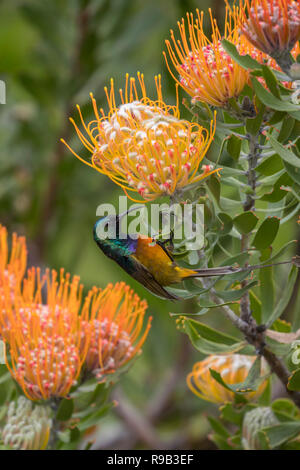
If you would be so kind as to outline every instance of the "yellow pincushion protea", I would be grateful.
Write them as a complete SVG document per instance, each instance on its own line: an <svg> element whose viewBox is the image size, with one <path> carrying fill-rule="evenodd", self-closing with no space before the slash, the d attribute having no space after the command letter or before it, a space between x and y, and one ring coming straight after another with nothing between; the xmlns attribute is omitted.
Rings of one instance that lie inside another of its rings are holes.
<svg viewBox="0 0 300 470"><path fill-rule="evenodd" d="M104 290L100 291L95 290L92 302L91 314L89 316L86 309L83 324L82 336L84 339L85 332L89 337L89 346L85 361L85 365L88 371L92 372L99 380L104 380L106 375L114 372L124 366L135 356L140 353L143 344L148 334L151 324L151 316L148 320L143 332L143 327L145 312L147 308L147 302L139 298L128 285L123 282L113 285L109 284Z"/></svg>
<svg viewBox="0 0 300 470"><path fill-rule="evenodd" d="M121 106L116 105L113 79L109 90L105 88L109 109L107 116L102 109L98 110L96 101L91 94L95 119L86 125L79 106L77 106L82 124L82 130L71 120L82 143L92 155L90 159L84 159L72 150L67 143L63 141L76 157L99 172L106 175L114 182L119 185L132 200L131 191L139 194L143 201L150 201L162 195L171 195L176 191L192 183L197 183L219 169L212 170L208 164L201 168L201 163L209 148L214 136L216 123L212 122L209 131L198 124L180 119L178 106L168 106L163 102L160 76L155 78L157 93L157 100L153 101L147 97L143 74L137 74L141 93L138 93L135 79L126 75L126 82L124 91L120 90Z"/></svg>
<svg viewBox="0 0 300 470"><path fill-rule="evenodd" d="M205 360L195 363L192 371L187 377L187 382L188 386L192 392L204 400L221 404L228 402L232 402L234 398L234 393L220 385L210 374L210 369L218 371L226 384L231 385L243 382L246 378L256 358L252 356L236 354L230 355L210 355ZM248 400L255 400L263 393L268 381L264 381L256 391L243 394ZM263 362L262 374L266 374L266 367Z"/></svg>
<svg viewBox="0 0 300 470"><path fill-rule="evenodd" d="M249 71L244 69L227 54L221 43L222 37L215 19L212 16L211 10L209 10L212 30L211 40L206 35L203 28L203 12L196 11L195 17L192 13L187 13L187 25L183 17L178 25L180 40L176 39L173 30L171 30L171 41L167 40L166 44L170 61L174 65L175 73L172 69L166 54L164 53L167 66L174 79L192 98L193 104L198 101L219 107L225 107L230 99L238 97L249 79ZM225 28L224 37L236 46L240 54L250 54L255 57L255 52L249 42L239 34L240 11L236 8L231 9L228 5L226 9Z"/></svg>
<svg viewBox="0 0 300 470"><path fill-rule="evenodd" d="M241 8L242 16L241 31L256 48L271 56L276 57L285 52L291 51L300 37L300 5L299 1L289 0L246 0L245 3L241 0Z"/></svg>

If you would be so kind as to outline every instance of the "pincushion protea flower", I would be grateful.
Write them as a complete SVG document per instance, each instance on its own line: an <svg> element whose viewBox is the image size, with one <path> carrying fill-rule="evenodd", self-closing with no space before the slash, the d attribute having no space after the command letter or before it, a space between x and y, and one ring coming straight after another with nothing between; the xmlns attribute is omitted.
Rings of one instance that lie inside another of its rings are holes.
<svg viewBox="0 0 300 470"><path fill-rule="evenodd" d="M7 421L0 435L3 441L4 445L9 446L15 450L42 450L46 449L49 440L52 421L50 417L51 413L50 407L42 406L32 406L32 403L24 397L22 396L18 398L17 402L11 402L8 408L7 417Z"/></svg>
<svg viewBox="0 0 300 470"><path fill-rule="evenodd" d="M56 271L48 272L42 278L39 269L32 268L29 272L28 277L24 279L24 286L21 293L12 299L10 295L4 295L0 300L0 330L4 340L8 342L11 360L7 365L14 378L22 388L28 399L35 400L66 396L78 378L87 351L88 337L83 348L80 342L81 321L78 315L81 301L82 288L79 284L79 279L76 275L71 279L69 274L65 275L62 269L59 280ZM88 307L91 296L88 296L85 301L83 311ZM42 292L45 287L47 294L44 302ZM8 288L6 284L6 292Z"/></svg>
<svg viewBox="0 0 300 470"><path fill-rule="evenodd" d="M245 3L241 0L241 10L243 18L241 29L243 33L252 44L258 49L277 59L281 54L289 51L293 48L300 37L300 5L299 1L289 0L245 0Z"/></svg>
<svg viewBox="0 0 300 470"><path fill-rule="evenodd" d="M234 393L220 385L210 374L210 368L220 373L224 382L230 385L243 382L246 378L255 360L254 356L241 355L237 354L230 355L211 355L202 361L194 364L192 372L187 377L187 383L192 392L203 399L215 403L219 403L232 402L234 398ZM246 398L250 400L255 400L262 394L268 382L264 381L256 391L245 393ZM266 367L263 362L262 373L266 375Z"/></svg>
<svg viewBox="0 0 300 470"><path fill-rule="evenodd" d="M212 106L225 107L230 99L238 97L242 91L249 78L249 72L236 63L226 52L221 43L222 37L215 19L212 16L211 10L209 10L212 30L211 40L205 35L203 27L203 12L196 11L196 17L191 13L187 13L187 27L184 19L177 23L181 40L176 40L173 30L171 30L171 41L167 40L166 44L170 60L176 70L175 74L164 51L164 55L168 69L176 82L192 97L192 104L198 101L207 103ZM234 44L241 54L254 54L253 47L239 33L239 25L240 11L236 8L232 9L226 6L225 30L224 37Z"/></svg>
<svg viewBox="0 0 300 470"><path fill-rule="evenodd" d="M261 443L258 436L258 432L267 427L276 426L279 422L274 413L271 407L258 407L246 413L243 420L242 435L242 445L245 450L261 450L262 448Z"/></svg>
<svg viewBox="0 0 300 470"><path fill-rule="evenodd" d="M9 280L11 291L16 286L17 282L21 281L24 275L26 267L27 259L27 251L25 237L17 236L14 232L12 236L10 250L9 247L8 236L6 227L5 227L0 224L0 293L2 288L2 285L5 279Z"/></svg>
<svg viewBox="0 0 300 470"><path fill-rule="evenodd" d="M77 106L81 119L83 130L79 129L72 118L71 120L81 141L92 155L91 160L85 160L78 155L63 141L76 157L101 173L105 174L114 182L121 186L130 199L135 200L128 192L138 192L144 201L152 200L162 195L172 195L175 191L188 185L199 181L218 170L205 170L199 173L201 163L214 137L215 125L212 121L209 131L197 124L180 119L178 106L168 106L163 102L160 76L155 78L157 93L157 100L153 101L147 97L143 74L137 74L141 92L139 97L135 79L126 75L125 91L120 90L121 105L117 107L115 96L113 79L109 90L105 88L109 109L107 116L102 109L98 110L95 100L91 94L95 117L90 123L86 125L79 107Z"/></svg>
<svg viewBox="0 0 300 470"><path fill-rule="evenodd" d="M85 365L88 371L92 372L99 380L104 380L106 375L114 372L124 366L135 356L140 353L141 348L148 334L151 324L151 317L149 318L143 333L142 331L145 312L147 308L147 302L139 298L128 285L123 282L113 285L109 284L105 289L99 292L95 289L91 305L91 315L87 318L87 310L85 313L85 320L83 323L82 338L86 333L89 337L89 346L85 361Z"/></svg>

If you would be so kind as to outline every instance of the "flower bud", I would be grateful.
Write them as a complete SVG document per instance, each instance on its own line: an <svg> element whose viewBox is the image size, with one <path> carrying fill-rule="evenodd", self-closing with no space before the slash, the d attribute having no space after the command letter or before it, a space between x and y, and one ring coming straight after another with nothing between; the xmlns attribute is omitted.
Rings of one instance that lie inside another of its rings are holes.
<svg viewBox="0 0 300 470"><path fill-rule="evenodd" d="M49 407L41 406L33 406L31 402L22 396L18 398L17 402L11 402L8 409L7 416L7 422L4 428L3 428L1 437L5 445L10 447L15 450L43 450L47 447L52 423L50 416L51 411Z"/></svg>
<svg viewBox="0 0 300 470"><path fill-rule="evenodd" d="M278 420L270 407L258 407L246 413L243 421L242 436L242 445L245 450L261 450L261 445L258 437L258 433L261 429L278 424Z"/></svg>

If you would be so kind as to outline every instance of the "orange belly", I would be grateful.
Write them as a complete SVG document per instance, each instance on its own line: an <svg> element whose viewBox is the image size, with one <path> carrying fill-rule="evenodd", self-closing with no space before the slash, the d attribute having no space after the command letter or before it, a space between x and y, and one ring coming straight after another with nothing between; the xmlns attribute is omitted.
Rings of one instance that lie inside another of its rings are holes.
<svg viewBox="0 0 300 470"><path fill-rule="evenodd" d="M174 283L180 282L182 277L180 273L181 269L169 257L161 246L157 244L155 244L151 238L143 239L144 238L139 238L135 254L135 256L151 273L158 282L163 286L165 286Z"/></svg>

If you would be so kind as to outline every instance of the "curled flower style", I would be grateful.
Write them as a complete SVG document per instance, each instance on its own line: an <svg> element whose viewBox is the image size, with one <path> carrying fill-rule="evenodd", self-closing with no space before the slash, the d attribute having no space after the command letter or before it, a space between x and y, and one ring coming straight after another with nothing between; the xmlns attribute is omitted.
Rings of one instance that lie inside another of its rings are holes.
<svg viewBox="0 0 300 470"><path fill-rule="evenodd" d="M0 302L0 330L3 337L9 344L11 363L6 362L10 372L22 388L28 399L35 400L66 396L78 379L88 346L88 339L86 336L86 344L82 347L81 334L81 319L78 314L81 302L82 292L82 287L79 283L79 279L76 275L71 279L69 274L64 275L63 269L58 279L56 271L48 272L42 278L39 271L32 268L24 282L22 293L9 302L10 296L4 296ZM92 295L88 295L83 306L83 312L87 309ZM45 301L42 294L44 288L47 292Z"/></svg>
<svg viewBox="0 0 300 470"><path fill-rule="evenodd" d="M204 360L194 364L192 372L187 377L187 383L191 391L198 396L203 399L210 402L222 404L226 402L232 402L234 399L234 393L226 389L213 378L210 373L210 369L217 370L226 384L231 385L243 382L246 378L255 360L254 356L241 355L237 354L229 355L210 355ZM262 394L267 384L267 380L265 380L256 391L243 393L248 400L254 401ZM264 361L262 364L262 374L265 375L267 371Z"/></svg>
<svg viewBox="0 0 300 470"><path fill-rule="evenodd" d="M289 0L246 0L244 6L241 0L241 8L242 16L241 31L246 37L256 48L273 57L277 58L283 53L291 51L300 37L300 5L299 1Z"/></svg>
<svg viewBox="0 0 300 470"><path fill-rule="evenodd" d="M52 421L50 417L51 413L50 407L40 406L33 406L31 402L22 396L18 398L17 402L11 402L8 408L7 417L7 421L1 433L1 437L5 445L9 446L15 450L42 450L46 449L49 440Z"/></svg>
<svg viewBox="0 0 300 470"><path fill-rule="evenodd" d="M105 88L109 109L107 116L102 109L98 110L96 100L91 96L95 117L96 118L86 125L79 106L77 106L83 128L82 130L71 120L82 143L92 155L91 159L84 159L78 155L63 141L76 157L99 172L106 175L114 182L120 186L131 199L135 200L130 194L135 191L140 195L143 201L150 201L162 195L172 195L175 191L205 178L218 170L199 172L201 162L206 154L213 139L216 124L212 122L209 131L198 124L180 119L178 106L169 106L163 102L160 76L155 78L157 93L157 101L152 101L147 95L143 75L138 73L138 80L141 91L139 95L135 79L126 75L126 82L124 91L120 90L121 105L117 107L113 79L109 89Z"/></svg>
<svg viewBox="0 0 300 470"><path fill-rule="evenodd" d="M249 71L244 69L229 56L221 44L222 37L215 19L212 16L211 10L209 10L212 30L212 36L210 40L206 35L203 28L203 12L196 11L195 17L192 13L187 13L187 26L184 19L177 23L181 40L176 39L173 30L171 30L171 41L167 40L166 44L169 57L177 73L173 72L165 51L164 55L168 69L176 82L192 97L192 104L198 101L219 107L225 107L231 98L238 98L249 78ZM235 45L241 54L253 54L253 46L239 34L239 27L240 13L238 9L226 6L225 30L224 37Z"/></svg>
<svg viewBox="0 0 300 470"><path fill-rule="evenodd" d="M25 272L27 260L27 250L25 237L19 236L13 233L9 250L8 236L6 227L5 227L0 224L0 293L4 282L8 280L11 290L13 290L17 283L22 280Z"/></svg>
<svg viewBox="0 0 300 470"><path fill-rule="evenodd" d="M142 332L143 327L145 312L147 308L147 302L139 298L128 285L123 282L113 285L109 284L104 290L100 291L95 290L91 304L91 315L87 318L87 310L84 324L83 325L82 336L83 340L86 333L89 337L89 348L86 356L85 363L87 370L91 372L100 380L104 380L106 375L114 372L118 370L128 363L133 357L140 353L141 348L148 334L151 324L151 316Z"/></svg>

